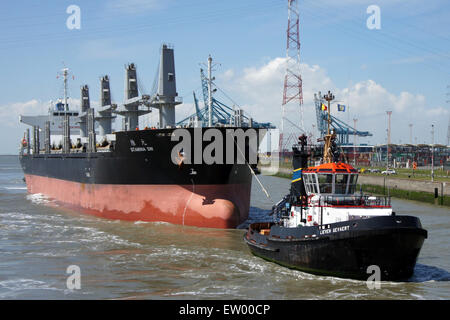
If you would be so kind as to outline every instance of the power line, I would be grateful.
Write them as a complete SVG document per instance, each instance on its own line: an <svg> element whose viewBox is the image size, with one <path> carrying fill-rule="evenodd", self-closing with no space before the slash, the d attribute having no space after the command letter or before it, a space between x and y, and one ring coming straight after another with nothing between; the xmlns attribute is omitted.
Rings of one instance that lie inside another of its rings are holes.
<svg viewBox="0 0 450 320"><path fill-rule="evenodd" d="M346 13L347 20L355 27L349 28L345 25L341 23L337 23L333 24L333 28L353 37L359 38L365 42L369 41L377 44L389 49L389 53L393 52L391 49L400 53L408 53L417 54L417 52L410 50L414 47L444 58L450 57L450 54L427 49L412 42L401 37L396 36L390 33L389 34L379 30L372 32L370 37L367 37L367 32L365 28L361 28L361 24L363 20L353 18ZM327 13L329 8L321 5L314 2L313 6L316 7L315 9L306 7L302 10L307 12L307 16L315 18L316 21L327 21L328 17ZM428 61L422 61L421 64L442 72L446 70L442 68L442 63L436 63ZM333 13L337 14L339 13L339 9L333 8ZM444 59L444 63L449 63L448 59ZM403 42L407 46L400 46ZM364 32L359 31L364 29Z"/></svg>
<svg viewBox="0 0 450 320"><path fill-rule="evenodd" d="M231 7L224 10L212 10L201 12L195 15L176 17L170 18L158 23L147 23L133 24L128 21L120 25L106 25L95 28L91 28L84 33L82 29L76 34L71 33L69 38L66 31L59 33L44 33L34 36L31 40L28 34L18 38L17 35L11 35L11 37L0 37L1 45L22 44L32 43L47 40L54 41L71 39L69 40L92 38L96 36L116 34L124 32L127 34L132 31L134 35L149 29L155 29L160 27L190 23L193 21L200 22L212 22L214 23L222 21L227 18L236 17L246 18L261 14L269 14L274 11L267 9L273 9L277 7L281 7L278 1L271 1L264 4L259 4L255 9L254 4ZM6 49L3 45L0 49Z"/></svg>

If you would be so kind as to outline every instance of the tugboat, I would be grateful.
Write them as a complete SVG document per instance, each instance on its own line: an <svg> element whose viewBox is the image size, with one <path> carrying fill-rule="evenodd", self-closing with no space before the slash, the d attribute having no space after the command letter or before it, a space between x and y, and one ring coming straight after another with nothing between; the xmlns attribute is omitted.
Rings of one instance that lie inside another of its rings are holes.
<svg viewBox="0 0 450 320"><path fill-rule="evenodd" d="M323 164L307 168L308 162L307 138L303 135L299 139L299 143L293 146L293 174L290 192L272 208L271 214L277 217L274 222L259 222L251 224L244 236L244 240L254 255L290 268L314 274L364 280L370 276L373 266L379 267L381 280L400 281L412 277L415 264L424 241L427 237L427 231L423 229L420 221L417 217L396 215L392 209L390 196L374 196L355 192L359 173L351 165L337 161L339 157L335 140L336 136L328 130L324 138Z"/></svg>

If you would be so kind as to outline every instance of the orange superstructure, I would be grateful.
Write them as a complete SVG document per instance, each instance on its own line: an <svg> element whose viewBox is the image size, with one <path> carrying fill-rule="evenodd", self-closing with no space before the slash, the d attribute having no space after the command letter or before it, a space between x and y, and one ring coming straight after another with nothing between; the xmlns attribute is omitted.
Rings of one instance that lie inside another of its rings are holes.
<svg viewBox="0 0 450 320"><path fill-rule="evenodd" d="M344 163L339 162L337 163L327 163L319 165L320 166L309 167L306 169L302 171L305 173L316 173L320 172L333 173L357 173L357 170L352 167L351 165Z"/></svg>

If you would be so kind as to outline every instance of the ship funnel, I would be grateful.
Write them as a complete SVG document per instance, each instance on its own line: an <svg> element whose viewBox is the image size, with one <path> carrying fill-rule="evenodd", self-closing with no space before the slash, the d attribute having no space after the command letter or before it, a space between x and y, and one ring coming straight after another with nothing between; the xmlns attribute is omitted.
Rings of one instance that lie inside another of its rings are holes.
<svg viewBox="0 0 450 320"><path fill-rule="evenodd" d="M159 77L158 88L157 93L160 104L160 127L162 128L175 125L175 105L181 103L176 101L177 94L176 89L176 78L175 74L174 49L165 44L163 44L161 48L160 58Z"/></svg>

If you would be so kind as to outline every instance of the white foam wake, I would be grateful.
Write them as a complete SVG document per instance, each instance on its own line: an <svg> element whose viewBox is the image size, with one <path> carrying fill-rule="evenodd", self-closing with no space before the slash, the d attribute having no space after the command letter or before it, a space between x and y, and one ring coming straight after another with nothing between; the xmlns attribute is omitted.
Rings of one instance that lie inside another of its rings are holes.
<svg viewBox="0 0 450 320"><path fill-rule="evenodd" d="M27 187L3 187L4 189L11 190L27 190Z"/></svg>
<svg viewBox="0 0 450 320"><path fill-rule="evenodd" d="M39 193L35 194L30 194L26 196L27 200L29 200L34 203L37 204L46 204L51 202L49 198L46 195Z"/></svg>

